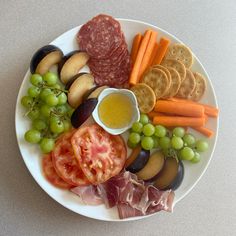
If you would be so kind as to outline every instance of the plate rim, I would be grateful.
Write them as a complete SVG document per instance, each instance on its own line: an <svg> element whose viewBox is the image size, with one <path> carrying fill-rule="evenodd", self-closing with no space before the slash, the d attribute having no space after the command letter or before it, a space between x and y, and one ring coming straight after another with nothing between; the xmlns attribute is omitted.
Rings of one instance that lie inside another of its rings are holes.
<svg viewBox="0 0 236 236"><path fill-rule="evenodd" d="M15 131L18 147L22 158L27 169L33 178L36 183L40 186L43 191L47 193L51 198L62 206L73 212L82 216L88 217L88 218L102 221L111 222L119 222L139 220L156 215L158 212L149 215L143 216L134 217L123 219L104 219L96 217L90 216L89 214L79 213L72 208L60 202L56 199L42 186L40 182L34 177L33 172L29 167L23 156L20 145L19 140L17 133L17 107L19 103L20 97L20 92L22 89L25 78L30 74L30 70L28 69L25 74L18 91L15 107ZM212 151L207 162L198 178L196 179L194 183L179 199L174 202L174 206L176 204L188 195L192 190L198 183L207 170L214 154L218 138L219 126L219 115L216 119L216 123L215 142L212 148ZM177 41L184 44L183 41L178 38L174 35L165 30L160 27L144 21L134 19L122 18L114 18L122 23L123 22L131 22L140 24L145 25L148 27L152 27L163 32L173 38ZM194 56L197 60L207 77L208 82L211 86L213 97L216 106L218 109L218 104L215 90L209 75L201 62L194 52L192 52ZM63 35L78 28L84 24L79 25L74 27L62 33L57 37L48 44L51 44Z"/></svg>

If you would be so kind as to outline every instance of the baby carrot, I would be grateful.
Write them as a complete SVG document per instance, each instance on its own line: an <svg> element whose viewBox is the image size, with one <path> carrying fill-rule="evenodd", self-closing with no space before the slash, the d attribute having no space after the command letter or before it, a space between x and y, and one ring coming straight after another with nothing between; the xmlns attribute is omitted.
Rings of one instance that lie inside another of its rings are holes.
<svg viewBox="0 0 236 236"><path fill-rule="evenodd" d="M134 64L137 56L138 50L140 46L143 36L139 33L137 34L136 34L133 40L131 52L131 59L133 64Z"/></svg>
<svg viewBox="0 0 236 236"><path fill-rule="evenodd" d="M142 62L140 67L138 79L140 80L141 77L146 69L148 65L154 49L156 41L157 36L157 32L156 31L152 31L151 34L150 39L145 52L143 57Z"/></svg>
<svg viewBox="0 0 236 236"><path fill-rule="evenodd" d="M155 57L153 63L154 65L159 64L160 64L165 55L167 50L170 43L170 40L166 38L161 38L160 41L158 49Z"/></svg>
<svg viewBox="0 0 236 236"><path fill-rule="evenodd" d="M173 116L155 116L153 119L153 124L157 125L158 124L169 127L170 126L188 126L195 127L204 126L205 124L205 118L203 117L191 117Z"/></svg>
<svg viewBox="0 0 236 236"><path fill-rule="evenodd" d="M151 36L151 30L147 30L144 35L143 39L140 45L136 59L130 76L129 83L132 85L134 85L138 83L138 79L139 71L144 55L148 44Z"/></svg>
<svg viewBox="0 0 236 236"><path fill-rule="evenodd" d="M211 137L214 133L213 131L205 127L201 127L203 126L199 127L192 127L193 129L201 133L207 137Z"/></svg>
<svg viewBox="0 0 236 236"><path fill-rule="evenodd" d="M168 100L158 100L154 108L154 111L159 112L161 112L169 114L173 114L182 116L199 117L203 117L204 115L204 110L203 106L197 104L191 103L176 102Z"/></svg>

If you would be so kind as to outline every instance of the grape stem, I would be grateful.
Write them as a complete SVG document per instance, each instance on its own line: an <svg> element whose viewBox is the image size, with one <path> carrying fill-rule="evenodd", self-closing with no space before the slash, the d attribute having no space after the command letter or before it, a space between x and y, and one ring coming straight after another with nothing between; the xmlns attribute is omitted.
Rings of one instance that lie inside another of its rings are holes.
<svg viewBox="0 0 236 236"><path fill-rule="evenodd" d="M68 93L68 90L63 89L59 88L54 88L47 85L43 83L41 83L39 87L40 88L44 89L45 88L57 91L58 92L59 90L62 94L62 92L67 93Z"/></svg>

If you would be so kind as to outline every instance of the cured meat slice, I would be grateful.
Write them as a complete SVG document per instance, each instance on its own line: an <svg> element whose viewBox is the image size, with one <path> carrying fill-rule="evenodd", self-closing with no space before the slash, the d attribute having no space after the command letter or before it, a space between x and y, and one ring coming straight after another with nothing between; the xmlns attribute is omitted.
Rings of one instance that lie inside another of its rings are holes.
<svg viewBox="0 0 236 236"><path fill-rule="evenodd" d="M81 27L77 36L77 39L81 50L85 50L91 57L100 58L105 58L110 55L111 51L115 50L123 41L119 22L115 20L110 16L101 14L95 17Z"/></svg>
<svg viewBox="0 0 236 236"><path fill-rule="evenodd" d="M72 188L71 191L77 195L81 197L82 201L86 204L91 205L99 205L103 203L103 201L98 192L97 187L93 185L88 185L90 186L81 186Z"/></svg>
<svg viewBox="0 0 236 236"><path fill-rule="evenodd" d="M138 180L136 175L126 171L110 179L105 183L98 185L98 189L101 196L104 202L108 208L112 207L117 205L119 213L120 218L124 218L151 214L161 210L163 210L171 212L173 210L173 206L174 192L170 190L166 191L160 191L151 185L145 185L142 180Z"/></svg>
<svg viewBox="0 0 236 236"><path fill-rule="evenodd" d="M122 85L126 84L128 80L131 67L131 61L125 37L121 29L119 22L110 16L104 15L101 14L95 17L84 25L81 28L78 33L77 38L78 43L81 50L85 50L89 54L90 58L88 64L92 74L95 78L96 85L106 85L114 87L122 87Z"/></svg>

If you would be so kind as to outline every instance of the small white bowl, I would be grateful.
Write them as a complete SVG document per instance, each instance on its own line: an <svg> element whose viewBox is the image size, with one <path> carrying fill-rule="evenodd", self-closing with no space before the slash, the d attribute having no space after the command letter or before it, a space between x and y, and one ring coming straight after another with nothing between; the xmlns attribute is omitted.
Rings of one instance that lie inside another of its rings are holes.
<svg viewBox="0 0 236 236"><path fill-rule="evenodd" d="M130 128L131 128L133 123L139 120L140 116L138 105L136 98L133 92L127 89L123 89L107 88L108 89L104 89L98 98L98 103L92 114L93 117L97 124L98 124L105 130L109 133L115 135L117 135L123 133ZM108 95L115 92L115 93L119 93L127 95L130 99L133 105L133 110L134 112L133 117L129 124L123 128L115 129L107 127L100 119L98 112L98 108L101 101Z"/></svg>

